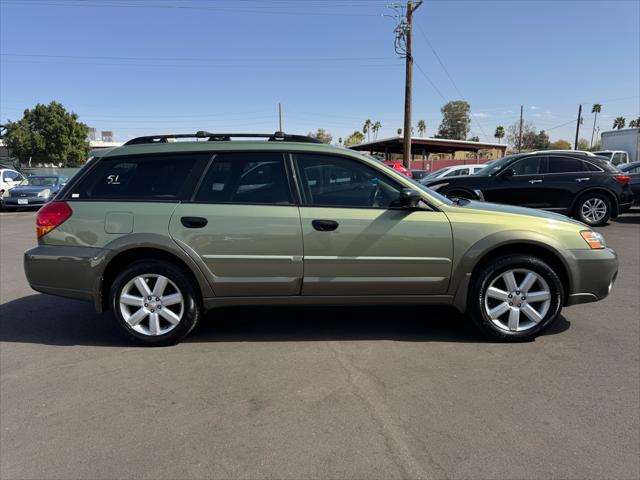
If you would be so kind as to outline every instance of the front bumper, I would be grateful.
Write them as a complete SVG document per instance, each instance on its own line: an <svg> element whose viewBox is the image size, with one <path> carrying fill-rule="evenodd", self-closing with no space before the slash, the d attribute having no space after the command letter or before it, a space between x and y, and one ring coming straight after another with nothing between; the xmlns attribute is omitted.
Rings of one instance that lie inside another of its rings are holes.
<svg viewBox="0 0 640 480"><path fill-rule="evenodd" d="M618 273L618 260L615 251L609 248L603 249L590 249L568 250L572 284L571 291L565 300L567 306L598 301L608 296L612 289Z"/></svg>
<svg viewBox="0 0 640 480"><path fill-rule="evenodd" d="M4 197L2 200L2 206L6 208L21 208L40 207L49 202L51 198L35 197Z"/></svg>

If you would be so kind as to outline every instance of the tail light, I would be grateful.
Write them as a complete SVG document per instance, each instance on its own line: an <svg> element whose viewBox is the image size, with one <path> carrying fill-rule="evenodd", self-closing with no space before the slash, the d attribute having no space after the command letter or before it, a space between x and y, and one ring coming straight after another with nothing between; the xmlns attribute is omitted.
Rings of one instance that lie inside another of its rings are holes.
<svg viewBox="0 0 640 480"><path fill-rule="evenodd" d="M630 176L626 175L617 175L614 177L617 182L624 184L630 184L631 179Z"/></svg>
<svg viewBox="0 0 640 480"><path fill-rule="evenodd" d="M54 201L47 204L39 210L36 219L36 229L37 237L40 238L60 225L69 218L70 218L73 212L69 205L65 202L60 202Z"/></svg>

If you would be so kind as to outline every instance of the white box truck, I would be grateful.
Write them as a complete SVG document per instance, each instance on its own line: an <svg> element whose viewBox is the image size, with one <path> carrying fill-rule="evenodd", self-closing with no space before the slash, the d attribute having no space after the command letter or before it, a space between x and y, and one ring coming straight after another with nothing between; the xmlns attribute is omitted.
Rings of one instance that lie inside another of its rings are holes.
<svg viewBox="0 0 640 480"><path fill-rule="evenodd" d="M615 165L633 162L640 161L640 128L630 128L603 132L601 136L602 151L594 152L596 155L605 156Z"/></svg>

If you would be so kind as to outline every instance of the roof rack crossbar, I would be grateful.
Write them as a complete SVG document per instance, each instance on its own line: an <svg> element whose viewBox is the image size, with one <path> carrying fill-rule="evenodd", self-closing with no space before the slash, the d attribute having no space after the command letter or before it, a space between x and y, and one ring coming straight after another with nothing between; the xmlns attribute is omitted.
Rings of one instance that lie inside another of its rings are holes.
<svg viewBox="0 0 640 480"><path fill-rule="evenodd" d="M166 143L170 140L182 138L205 138L209 141L229 141L233 138L265 138L269 141L286 141L308 143L323 143L316 139L303 135L290 135L279 131L272 134L252 133L215 133L204 131L199 131L194 134L171 134L144 136L134 138L126 142L125 145L151 144L154 143Z"/></svg>

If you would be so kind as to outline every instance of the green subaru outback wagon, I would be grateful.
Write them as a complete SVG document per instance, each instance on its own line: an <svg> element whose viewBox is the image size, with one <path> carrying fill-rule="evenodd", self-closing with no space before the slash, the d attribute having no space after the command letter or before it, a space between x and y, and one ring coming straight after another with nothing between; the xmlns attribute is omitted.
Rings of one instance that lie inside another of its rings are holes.
<svg viewBox="0 0 640 480"><path fill-rule="evenodd" d="M603 237L583 224L553 213L466 200L451 201L357 151L320 144L307 137L287 135L221 134L199 132L194 135L139 137L93 158L37 216L38 246L24 253L25 272L32 289L45 293L92 301L98 311L111 310L124 331L134 339L147 345L175 344L189 333L207 310L223 305L447 304L466 314L484 333L502 340L521 340L534 337L558 318L562 307L601 300L609 294L618 272L616 252L606 247Z"/></svg>

